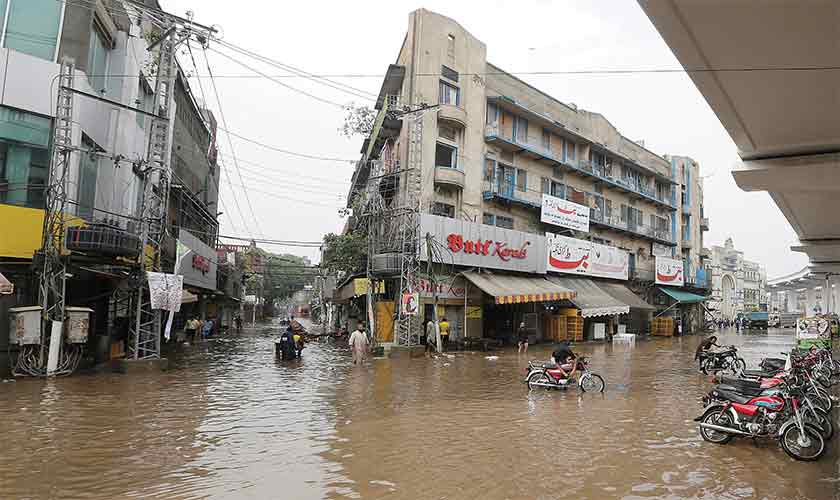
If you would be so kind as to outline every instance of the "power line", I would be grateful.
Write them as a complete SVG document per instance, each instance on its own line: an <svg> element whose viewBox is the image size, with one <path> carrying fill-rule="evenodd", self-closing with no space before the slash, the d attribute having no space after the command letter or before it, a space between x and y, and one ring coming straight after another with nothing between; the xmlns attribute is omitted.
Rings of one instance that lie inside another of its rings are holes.
<svg viewBox="0 0 840 500"><path fill-rule="evenodd" d="M289 172L277 169L273 167L241 158L237 158L241 164L251 165L259 169L247 169L243 166L242 168L247 171L249 170L253 171L262 170L267 171L273 174L280 175L281 177L290 176L294 178L302 178L324 183L339 185L343 187L346 187L349 181L344 181L313 176L302 174L298 172ZM230 155L218 153L222 156L228 157Z"/></svg>
<svg viewBox="0 0 840 500"><path fill-rule="evenodd" d="M345 105L331 100L320 97L279 81L260 71L217 50L210 48L210 50L217 54L266 78L283 87L321 102L327 104L338 107L345 110Z"/></svg>
<svg viewBox="0 0 840 500"><path fill-rule="evenodd" d="M215 81L211 76L210 82L211 81L221 120L225 128L227 128L226 118L221 105L221 101ZM250 209L255 224L256 224L258 233L262 234L262 231L260 227L248 195L247 188L243 192ZM208 71L212 76L212 70L205 50L203 52ZM231 149L231 153L235 156L235 152L233 147L233 143L229 133L227 136L229 145ZM235 165L239 174L241 182L244 184L244 180L242 180L241 173L238 169L238 163L234 162ZM248 230L248 225L240 209L240 216L242 216L244 225ZM225 170L229 185L231 184L229 176L226 169ZM239 208L238 199L234 197L238 210Z"/></svg>
<svg viewBox="0 0 840 500"><path fill-rule="evenodd" d="M325 157L314 155L295 152L264 143L241 135L219 126L218 129L240 139L273 151L293 156L310 159L328 161L341 162L355 165L356 160L338 158L334 157Z"/></svg>
<svg viewBox="0 0 840 500"><path fill-rule="evenodd" d="M353 87L349 85L333 81L325 77L320 76L270 58L223 40L216 39L215 41L228 48L244 55L248 55L267 64L280 68L301 77L315 82L367 100L376 100L377 94Z"/></svg>

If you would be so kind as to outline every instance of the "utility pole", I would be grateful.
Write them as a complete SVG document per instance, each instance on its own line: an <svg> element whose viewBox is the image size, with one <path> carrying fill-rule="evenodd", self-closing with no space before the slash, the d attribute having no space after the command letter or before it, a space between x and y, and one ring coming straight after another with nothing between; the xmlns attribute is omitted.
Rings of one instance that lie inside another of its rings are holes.
<svg viewBox="0 0 840 500"><path fill-rule="evenodd" d="M427 272L432 290L433 302L433 320L435 325L436 339L436 349L439 353L443 351L442 341L439 324L438 309L438 305L437 282L433 265L433 258L432 247L433 237L430 233L426 233L425 240L426 238L427 268Z"/></svg>

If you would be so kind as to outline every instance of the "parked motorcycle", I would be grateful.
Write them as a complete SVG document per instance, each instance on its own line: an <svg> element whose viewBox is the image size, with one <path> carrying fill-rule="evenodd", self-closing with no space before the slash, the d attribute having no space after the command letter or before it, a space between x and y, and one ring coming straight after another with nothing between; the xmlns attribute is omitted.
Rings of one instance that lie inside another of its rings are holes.
<svg viewBox="0 0 840 500"><path fill-rule="evenodd" d="M736 436L753 437L776 437L786 453L795 459L805 461L813 461L819 459L825 451L825 441L819 428L805 420L800 403L801 390L785 382L778 395L753 397L730 393L718 394L712 397L700 416L695 419L699 424L701 436L706 441L718 444L726 444Z"/></svg>
<svg viewBox="0 0 840 500"><path fill-rule="evenodd" d="M729 346L726 350L715 352L705 352L700 355L699 363L699 367L702 373L707 375L711 373L726 372L736 374L745 369L746 365L744 359L738 356L736 346Z"/></svg>
<svg viewBox="0 0 840 500"><path fill-rule="evenodd" d="M564 377L560 370L557 369L555 364L536 361L530 361L526 371L526 376L524 381L528 384L529 389L543 388L548 389L559 389L568 387L568 379ZM585 357L579 357L577 360L578 385L583 392L604 392L605 388L605 382L601 376L592 372L589 367L589 359ZM571 372L572 368L572 364L562 365L563 370L567 373Z"/></svg>

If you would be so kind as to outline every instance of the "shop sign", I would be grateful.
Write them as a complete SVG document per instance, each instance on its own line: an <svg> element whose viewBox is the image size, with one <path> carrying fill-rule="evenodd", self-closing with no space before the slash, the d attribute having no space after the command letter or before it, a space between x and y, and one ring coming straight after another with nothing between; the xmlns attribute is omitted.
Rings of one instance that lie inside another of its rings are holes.
<svg viewBox="0 0 840 500"><path fill-rule="evenodd" d="M684 264L682 260L658 256L654 258L656 271L655 282L657 284L675 286L684 286Z"/></svg>
<svg viewBox="0 0 840 500"><path fill-rule="evenodd" d="M803 348L808 348L814 345L821 347L830 347L831 333L831 322L829 318L819 317L810 317L808 318L801 318L797 320L796 329L796 338L798 347Z"/></svg>
<svg viewBox="0 0 840 500"><path fill-rule="evenodd" d="M410 316L417 316L419 309L419 298L417 293L404 292L402 296L401 305L403 314Z"/></svg>
<svg viewBox="0 0 840 500"><path fill-rule="evenodd" d="M466 319L482 319L482 306L468 306L466 309Z"/></svg>
<svg viewBox="0 0 840 500"><path fill-rule="evenodd" d="M218 255L216 251L211 248L188 231L182 228L179 233L177 244L177 273L183 276L184 284L209 290L215 290L217 285L217 266L216 259Z"/></svg>
<svg viewBox="0 0 840 500"><path fill-rule="evenodd" d="M547 270L556 272L582 275L592 277L600 277L624 280L628 280L629 266L629 256L627 252L614 247L595 243L588 241L547 233Z"/></svg>
<svg viewBox="0 0 840 500"><path fill-rule="evenodd" d="M436 244L433 250L434 261L447 264L545 274L545 238L541 235L505 229L463 220L425 214L421 217L421 259L425 261L428 253L425 235L431 234Z"/></svg>
<svg viewBox="0 0 840 500"><path fill-rule="evenodd" d="M652 242L651 255L657 257L662 257L673 258L673 247L654 242Z"/></svg>
<svg viewBox="0 0 840 500"><path fill-rule="evenodd" d="M358 278L353 280L354 296L359 296L366 295L370 289L370 285L371 281L367 278ZM384 281L378 281L377 289L374 293L380 294L385 293L385 285Z"/></svg>
<svg viewBox="0 0 840 500"><path fill-rule="evenodd" d="M432 291L436 290L437 299L459 299L463 300L465 295L465 286L462 278L442 277L435 283L434 290L429 280L422 278L418 280L419 293L421 298L431 298L435 295Z"/></svg>
<svg viewBox="0 0 840 500"><path fill-rule="evenodd" d="M579 231L589 232L590 212L590 208L570 201L546 194L542 194L541 221L546 223Z"/></svg>

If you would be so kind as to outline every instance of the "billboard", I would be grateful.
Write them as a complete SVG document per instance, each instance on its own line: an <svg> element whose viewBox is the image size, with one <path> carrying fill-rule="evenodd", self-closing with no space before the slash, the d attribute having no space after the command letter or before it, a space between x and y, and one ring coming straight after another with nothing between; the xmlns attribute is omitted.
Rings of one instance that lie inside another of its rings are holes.
<svg viewBox="0 0 840 500"><path fill-rule="evenodd" d="M579 231L588 232L589 226L590 208L579 204L546 194L542 194L541 221L546 223Z"/></svg>
<svg viewBox="0 0 840 500"><path fill-rule="evenodd" d="M465 266L507 270L530 273L545 274L545 237L535 234L512 230L451 218L426 214L421 214L421 260L426 260L428 253L425 235L430 234L434 238L433 258L435 262Z"/></svg>
<svg viewBox="0 0 840 500"><path fill-rule="evenodd" d="M180 228L177 244L177 274L182 275L184 284L209 290L215 290L217 286L217 252L185 229Z"/></svg>
<svg viewBox="0 0 840 500"><path fill-rule="evenodd" d="M651 255L656 257L657 256L672 258L674 254L674 248L670 246L661 244L656 242L652 242Z"/></svg>
<svg viewBox="0 0 840 500"><path fill-rule="evenodd" d="M624 280L628 280L629 268L629 256L627 252L614 247L595 243L588 241L547 233L547 270L556 272L574 274L592 277L600 277Z"/></svg>
<svg viewBox="0 0 840 500"><path fill-rule="evenodd" d="M655 258L655 266L656 270L655 283L657 284L675 286L684 286L684 264L682 260L659 256Z"/></svg>

